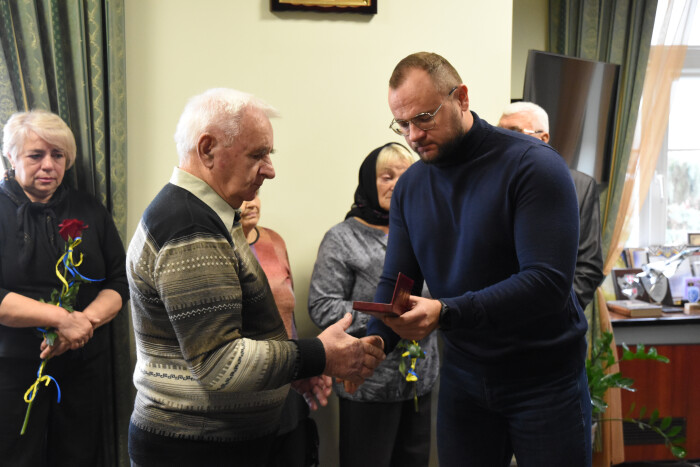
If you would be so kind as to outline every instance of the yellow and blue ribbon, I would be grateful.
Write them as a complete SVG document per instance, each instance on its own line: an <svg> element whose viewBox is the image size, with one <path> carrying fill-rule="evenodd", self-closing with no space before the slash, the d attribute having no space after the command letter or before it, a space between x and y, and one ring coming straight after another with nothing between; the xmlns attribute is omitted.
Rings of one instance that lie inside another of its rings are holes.
<svg viewBox="0 0 700 467"><path fill-rule="evenodd" d="M20 434L24 436L28 423L29 415L31 410L32 404L40 386L39 385L43 382L47 386L53 381L56 386L58 394L57 395L57 402L60 403L61 395L60 387L57 381L51 375L43 375L43 372L47 359L43 359L37 372L37 377L35 381L24 394L24 401L29 404L25 415L25 419Z"/></svg>
<svg viewBox="0 0 700 467"><path fill-rule="evenodd" d="M409 343L408 340L402 339L396 347L408 349L400 355L402 358L411 357L411 361L410 368L406 369L403 360L400 363L399 370L404 376L406 381L409 382L416 383L419 378L416 369L416 363L419 358L424 358L425 354L417 341L413 340ZM414 404L416 412L418 412L418 407L417 388L414 383Z"/></svg>
<svg viewBox="0 0 700 467"><path fill-rule="evenodd" d="M76 268L81 265L83 260L83 255L81 252L78 263L74 262L73 253L74 249L81 243L81 237L78 237L68 244L66 252L58 259L55 268L55 272L62 284L62 290L59 299L58 306L63 306L62 302L63 296L67 294L72 286L75 284L74 278L78 277L87 282L98 282L105 279L92 279L82 275ZM60 263L64 265L65 275L60 272L59 267ZM68 277L69 273L71 278L69 283Z"/></svg>

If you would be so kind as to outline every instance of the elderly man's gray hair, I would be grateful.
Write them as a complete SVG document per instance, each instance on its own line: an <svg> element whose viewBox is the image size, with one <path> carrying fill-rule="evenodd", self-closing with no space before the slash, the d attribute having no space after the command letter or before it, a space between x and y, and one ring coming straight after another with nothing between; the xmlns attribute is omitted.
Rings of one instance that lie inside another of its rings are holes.
<svg viewBox="0 0 700 467"><path fill-rule="evenodd" d="M223 132L225 138L223 142L224 146L230 146L238 134L240 121L246 110L259 109L269 118L280 115L276 109L252 95L237 90L225 88L213 88L189 99L178 122L174 137L179 157L181 161L194 149L200 136L204 133L215 129Z"/></svg>
<svg viewBox="0 0 700 467"><path fill-rule="evenodd" d="M530 102L521 101L508 104L504 109L502 116L509 116L516 113L527 112L533 114L536 118L540 128L535 128L532 130L541 130L549 134L549 121L547 112L537 104Z"/></svg>

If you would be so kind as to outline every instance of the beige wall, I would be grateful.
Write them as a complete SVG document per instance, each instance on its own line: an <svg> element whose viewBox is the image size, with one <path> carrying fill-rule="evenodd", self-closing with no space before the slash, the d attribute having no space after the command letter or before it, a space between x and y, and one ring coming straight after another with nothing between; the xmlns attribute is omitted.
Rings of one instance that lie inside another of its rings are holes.
<svg viewBox="0 0 700 467"><path fill-rule="evenodd" d="M278 177L262 186L262 224L279 232L287 242L297 295L297 319L302 335L314 335L317 331L305 311L309 281L321 237L332 225L341 221L351 204L361 161L374 148L397 138L388 128L391 117L386 100L388 78L396 62L411 52L426 50L443 54L457 68L469 88L472 109L493 123L510 97L511 63L511 0L380 0L377 16L324 13L270 13L268 0L126 0L128 131L128 235L133 233L143 210L168 179L177 161L172 135L187 98L210 87L231 87L255 94L281 110L282 118L273 120L276 154L272 157ZM333 419L336 410L332 408L319 415L324 457L336 451Z"/></svg>
<svg viewBox="0 0 700 467"><path fill-rule="evenodd" d="M520 100L523 96L523 87L528 50L546 50L548 35L547 27L548 5L549 0L513 0L512 49L511 98Z"/></svg>

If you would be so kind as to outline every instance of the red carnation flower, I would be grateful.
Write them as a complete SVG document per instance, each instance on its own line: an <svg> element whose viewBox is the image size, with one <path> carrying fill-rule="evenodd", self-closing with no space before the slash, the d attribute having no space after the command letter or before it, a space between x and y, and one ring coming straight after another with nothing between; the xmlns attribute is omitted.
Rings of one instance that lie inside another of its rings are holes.
<svg viewBox="0 0 700 467"><path fill-rule="evenodd" d="M59 233L63 239L68 243L71 239L75 239L81 236L82 231L89 227L81 221L76 219L65 219L59 226Z"/></svg>

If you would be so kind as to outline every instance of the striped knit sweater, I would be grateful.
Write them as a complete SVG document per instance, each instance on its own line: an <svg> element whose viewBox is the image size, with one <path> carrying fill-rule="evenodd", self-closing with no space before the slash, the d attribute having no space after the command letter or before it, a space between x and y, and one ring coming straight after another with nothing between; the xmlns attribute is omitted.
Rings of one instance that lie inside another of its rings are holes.
<svg viewBox="0 0 700 467"><path fill-rule="evenodd" d="M137 394L131 422L146 431L171 437L216 441L253 439L275 432L290 381L321 373L326 363L322 343L317 339L289 341L264 274L248 245L236 216L231 231L226 228L222 219L230 215L218 195L201 180L177 169L172 180L184 187L167 184L146 210L128 249L127 268L138 359L134 375Z"/></svg>

